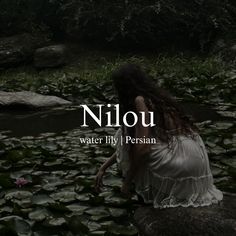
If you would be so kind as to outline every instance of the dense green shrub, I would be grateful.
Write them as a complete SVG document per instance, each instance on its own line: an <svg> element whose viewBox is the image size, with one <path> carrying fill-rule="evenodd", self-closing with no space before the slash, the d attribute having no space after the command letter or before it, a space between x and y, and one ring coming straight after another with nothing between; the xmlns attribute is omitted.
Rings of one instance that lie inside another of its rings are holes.
<svg viewBox="0 0 236 236"><path fill-rule="evenodd" d="M231 0L174 0L112 0L108 1L104 0L99 1L95 0L86 1L82 0L68 0L63 5L62 9L64 12L64 26L67 33L73 36L85 37L87 39L95 40L120 41L125 41L145 44L146 43L156 45L160 43L179 42L192 42L192 45L197 44L203 48L216 37L217 34L225 32L235 27L235 9L236 4Z"/></svg>
<svg viewBox="0 0 236 236"><path fill-rule="evenodd" d="M59 27L59 23L57 11L59 11L60 1L41 0L0 0L0 36L6 36L26 32L32 33L47 32L50 30L48 29L57 30Z"/></svg>
<svg viewBox="0 0 236 236"><path fill-rule="evenodd" d="M11 34L15 32L40 30L43 28L49 28L55 35L66 36L105 43L112 42L121 45L124 43L130 45L136 44L137 45L157 47L163 44L168 45L172 44L176 45L180 44L200 47L201 49L205 49L218 35L235 30L236 20L236 4L234 0L132 0L33 0L0 0L0 34Z"/></svg>

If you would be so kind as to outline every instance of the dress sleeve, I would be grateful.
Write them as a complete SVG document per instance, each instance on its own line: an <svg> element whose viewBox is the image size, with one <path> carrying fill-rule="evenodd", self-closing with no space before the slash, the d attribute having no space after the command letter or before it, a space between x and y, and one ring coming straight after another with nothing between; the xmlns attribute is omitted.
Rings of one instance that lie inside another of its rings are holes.
<svg viewBox="0 0 236 236"><path fill-rule="evenodd" d="M129 168L129 156L127 147L128 146L123 143L122 135L122 131L121 128L119 128L116 133L114 137L117 141L115 145L112 146L116 149L116 159L118 167L118 169L122 172L122 176L125 177Z"/></svg>

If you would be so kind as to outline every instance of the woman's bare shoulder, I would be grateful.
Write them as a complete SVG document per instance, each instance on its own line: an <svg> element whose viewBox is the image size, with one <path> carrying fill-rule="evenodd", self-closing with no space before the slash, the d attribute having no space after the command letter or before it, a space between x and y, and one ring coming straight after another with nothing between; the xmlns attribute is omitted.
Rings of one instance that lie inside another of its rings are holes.
<svg viewBox="0 0 236 236"><path fill-rule="evenodd" d="M148 110L147 105L146 107L145 101L143 96L137 96L135 99L135 105L137 110L140 111L144 111Z"/></svg>

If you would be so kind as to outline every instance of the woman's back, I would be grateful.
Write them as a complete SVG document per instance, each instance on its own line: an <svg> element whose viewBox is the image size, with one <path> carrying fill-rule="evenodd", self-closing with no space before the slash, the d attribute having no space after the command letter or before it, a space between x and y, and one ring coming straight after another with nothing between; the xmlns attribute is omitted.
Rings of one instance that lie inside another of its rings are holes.
<svg viewBox="0 0 236 236"><path fill-rule="evenodd" d="M118 136L123 136L127 135L135 139L146 137L156 137L157 143L152 145L144 144L135 144L123 145L119 142L119 146L117 146L117 160L126 178L122 187L126 193L131 181L135 183L136 192L143 197L144 201L153 203L154 207L196 206L202 206L217 202L221 200L223 196L221 192L214 185L206 149L202 140L198 133L198 129L184 112L175 99L171 97L167 91L155 85L153 80L137 65L128 64L118 69L113 75L113 80L118 96L122 114L130 112L138 114L143 113L147 118L150 112L154 113L155 126L143 125L139 118L134 127L124 127L122 131L118 131Z"/></svg>
<svg viewBox="0 0 236 236"><path fill-rule="evenodd" d="M209 161L205 146L200 136L196 133L193 135L181 135L173 136L171 143L167 144L160 141L151 146L149 155L148 155L144 165L140 168L133 181L135 185L136 192L143 197L145 203L153 203L154 207L159 208L182 206L186 207L189 206L205 206L222 200L223 196L221 192L213 185L213 179L209 165ZM124 175L129 168L129 154L126 146L118 142L117 150L117 154L119 166ZM115 137L119 137L123 133L119 129Z"/></svg>

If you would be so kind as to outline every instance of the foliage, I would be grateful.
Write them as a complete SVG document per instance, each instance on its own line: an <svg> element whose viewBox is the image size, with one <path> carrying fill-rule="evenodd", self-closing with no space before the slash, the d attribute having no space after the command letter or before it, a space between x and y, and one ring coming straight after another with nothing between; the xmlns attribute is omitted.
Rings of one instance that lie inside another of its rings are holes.
<svg viewBox="0 0 236 236"><path fill-rule="evenodd" d="M80 0L68 0L61 8L64 12L65 30L73 36L77 36L92 40L103 40L120 42L125 41L133 44L135 42L143 45L147 44L155 47L167 43L181 43L183 39L183 45L187 42L193 45L200 45L202 49L215 38L217 33L227 32L231 28L235 28L235 3L231 0L192 0L194 1L181 0L177 1L173 0L139 0L135 1L125 0L113 0L109 1L103 0L99 1L93 0L88 1Z"/></svg>
<svg viewBox="0 0 236 236"><path fill-rule="evenodd" d="M0 34L4 35L17 33L24 31L33 31L44 30L50 28L55 36L68 36L80 39L106 43L111 42L120 45L141 45L144 47L158 47L172 44L184 47L188 45L192 47L200 47L203 51L214 40L217 35L226 33L230 30L235 30L236 8L235 0L194 0L190 1L184 0L138 0L134 1L128 0L112 0L108 1L104 0L56 0L0 0Z"/></svg>
<svg viewBox="0 0 236 236"><path fill-rule="evenodd" d="M234 92L235 70L229 67L217 58L209 57L205 59L198 57L194 57L178 56L174 57L160 56L155 57L141 56L132 57L126 56L113 58L102 54L102 52L99 54L90 51L91 55L86 57L81 54L79 59L80 63L68 66L62 69L38 71L28 67L8 70L1 73L0 90L12 91L19 90L30 90L45 94L57 95L76 102L82 99L95 98L106 102L111 101L114 97L114 93L110 79L111 73L120 65L128 62L137 63L144 67L157 81L157 83L171 91L173 95L183 99L188 100L213 104L224 103L232 103L236 98ZM230 89L228 83L232 85ZM103 93L98 92L103 91Z"/></svg>
<svg viewBox="0 0 236 236"><path fill-rule="evenodd" d="M58 21L56 11L58 7L60 1L38 0L1 0L0 3L0 35L5 36L16 34L24 32L32 33L47 32L49 27L55 29Z"/></svg>

